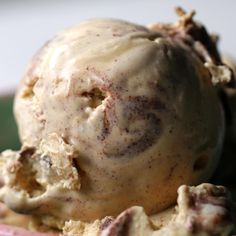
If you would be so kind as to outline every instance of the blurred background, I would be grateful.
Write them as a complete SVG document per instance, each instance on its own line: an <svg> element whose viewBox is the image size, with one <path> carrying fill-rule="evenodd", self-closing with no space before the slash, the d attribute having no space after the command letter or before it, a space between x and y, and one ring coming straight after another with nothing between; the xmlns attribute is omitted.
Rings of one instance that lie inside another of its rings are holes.
<svg viewBox="0 0 236 236"><path fill-rule="evenodd" d="M0 151L9 148L15 149L19 148L19 143L12 113L12 97L27 64L34 53L43 45L45 41L53 37L55 33L88 18L105 17L119 18L135 22L141 24L146 24L157 21L164 22L174 22L177 18L174 11L174 7L179 5L188 11L195 9L197 12L196 19L200 20L206 25L210 32L217 32L221 36L220 45L221 51L236 57L236 33L234 33L234 22L236 22L236 1L232 0L210 0L206 1L202 0L195 0L191 1L187 0L167 0L163 1L159 0L128 0L111 1L107 0L88 0L84 1L76 0L52 0L48 1L44 0L39 1L29 0L0 0Z"/></svg>

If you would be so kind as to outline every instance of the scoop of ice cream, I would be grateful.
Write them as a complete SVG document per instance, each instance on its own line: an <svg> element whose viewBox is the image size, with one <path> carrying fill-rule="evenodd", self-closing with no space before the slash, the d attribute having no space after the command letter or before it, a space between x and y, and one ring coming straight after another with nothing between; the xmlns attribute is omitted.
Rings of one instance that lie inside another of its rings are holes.
<svg viewBox="0 0 236 236"><path fill-rule="evenodd" d="M136 206L130 208L121 213L117 218L113 219L108 217L99 221L97 220L92 223L87 223L71 221L66 222L63 232L65 236L71 236L75 235L82 236L91 236L95 235L106 236L117 236L121 235L134 236L132 235L141 236L143 235L148 236L186 236L203 235L207 236L216 235L231 235L235 229L235 220L234 203L233 203L229 192L222 186L217 186L210 184L203 184L196 187L182 186L178 189L178 205L170 211L165 212L168 216L163 218L163 213L150 217L148 217L143 208ZM161 220L162 225L159 224Z"/></svg>
<svg viewBox="0 0 236 236"><path fill-rule="evenodd" d="M161 211L175 202L177 188L182 184L195 184L208 180L216 167L221 150L224 131L224 116L216 85L226 78L229 73L221 73L224 68L212 61L205 61L195 49L181 38L173 37L169 31L153 30L124 21L108 19L97 19L84 22L59 34L42 48L32 60L19 87L15 102L15 113L23 146L20 152L5 152L1 158L6 160L4 172L5 185L0 192L0 197L11 208L18 212L34 214L45 217L54 217L62 220L75 219L89 221L109 215L117 215L123 210L134 205L142 205L148 214ZM205 53L209 50L199 41L201 48Z"/></svg>

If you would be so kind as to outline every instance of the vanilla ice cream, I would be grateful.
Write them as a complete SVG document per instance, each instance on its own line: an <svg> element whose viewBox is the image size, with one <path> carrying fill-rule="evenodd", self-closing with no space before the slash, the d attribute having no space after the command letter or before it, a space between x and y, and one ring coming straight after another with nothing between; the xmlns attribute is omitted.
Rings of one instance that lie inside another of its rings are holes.
<svg viewBox="0 0 236 236"><path fill-rule="evenodd" d="M63 230L63 235L68 236L73 236L77 235L84 236L92 236L96 235L103 236L118 236L122 235L133 236L179 236L222 235L232 235L235 229L235 211L230 194L223 186L217 186L210 184L202 184L196 187L182 186L178 189L178 198L176 207L150 217L149 218L142 207L134 206L124 211L116 218L107 217L101 220L97 220L89 224L78 221L67 221Z"/></svg>
<svg viewBox="0 0 236 236"><path fill-rule="evenodd" d="M35 56L30 63L18 90L15 101L15 115L19 127L22 149L18 152L7 151L1 154L5 185L0 191L0 198L13 210L42 217L45 222L55 222L54 227L61 227L65 220L93 221L110 215L115 216L127 208L136 205L142 206L149 215L165 209L176 202L176 191L181 184L196 184L209 180L217 164L221 151L224 134L224 114L218 92L221 82L230 80L230 70L220 64L216 51L212 52L207 46L189 33L172 35L175 29L182 28L184 20L176 25L166 25L166 29L155 27L149 28L114 19L96 19L84 22L59 34L45 45ZM192 24L191 17L184 17ZM191 39L194 44L190 45L187 39ZM214 44L206 33L210 43Z"/></svg>

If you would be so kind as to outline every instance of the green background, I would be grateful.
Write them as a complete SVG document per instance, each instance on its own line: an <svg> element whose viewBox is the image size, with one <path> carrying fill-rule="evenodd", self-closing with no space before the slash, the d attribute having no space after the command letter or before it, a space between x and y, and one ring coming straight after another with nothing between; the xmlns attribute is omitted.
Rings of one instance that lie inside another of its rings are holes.
<svg viewBox="0 0 236 236"><path fill-rule="evenodd" d="M21 147L19 142L17 129L13 114L13 96L6 96L0 98L0 152L1 152L7 149L17 150Z"/></svg>

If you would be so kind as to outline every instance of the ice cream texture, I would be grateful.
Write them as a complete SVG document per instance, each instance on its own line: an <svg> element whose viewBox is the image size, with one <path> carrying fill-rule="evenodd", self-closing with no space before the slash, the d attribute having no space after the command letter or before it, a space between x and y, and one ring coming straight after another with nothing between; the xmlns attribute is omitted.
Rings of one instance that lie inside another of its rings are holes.
<svg viewBox="0 0 236 236"><path fill-rule="evenodd" d="M36 215L46 222L54 222L54 227L61 227L66 220L79 220L88 222L111 215L115 216L127 208L136 205L142 206L148 215L159 212L175 203L178 187L183 184L193 185L209 180L218 163L224 136L224 112L218 95L221 85L229 81L231 77L231 70L222 64L214 41L207 33L204 27L192 20L193 14L184 14L179 11L181 18L176 24L156 24L146 27L115 19L98 19L86 21L59 34L45 45L33 58L28 67L16 94L14 110L23 147L19 152L7 151L2 153L0 160L5 185L0 189L0 199L8 206L17 212ZM198 36L198 32L205 37L203 42Z"/></svg>
<svg viewBox="0 0 236 236"><path fill-rule="evenodd" d="M63 230L63 235L68 236L74 236L78 235L83 236L92 236L96 235L103 236L121 236L125 235L130 236L187 236L232 235L235 228L235 218L233 217L235 209L233 208L232 201L230 194L223 186L217 186L210 184L202 184L195 187L191 187L183 185L178 190L177 206L156 215L149 217L147 215L142 207L134 206L127 209L114 219L107 217L101 220L97 220L92 223L85 223L78 221L67 221Z"/></svg>

